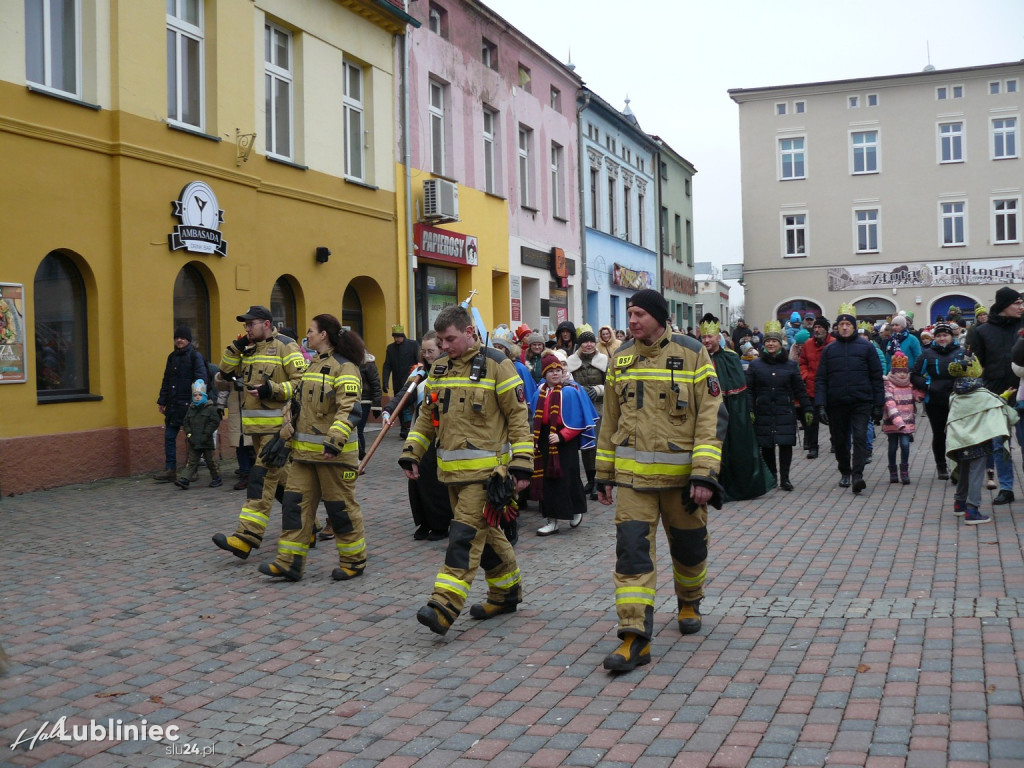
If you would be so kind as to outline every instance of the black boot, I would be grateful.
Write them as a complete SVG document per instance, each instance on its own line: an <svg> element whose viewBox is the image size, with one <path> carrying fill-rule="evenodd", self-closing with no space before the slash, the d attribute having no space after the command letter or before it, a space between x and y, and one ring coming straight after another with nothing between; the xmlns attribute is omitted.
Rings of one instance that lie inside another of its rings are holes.
<svg viewBox="0 0 1024 768"><path fill-rule="evenodd" d="M903 484L910 484L909 469L909 464L900 464L900 482Z"/></svg>
<svg viewBox="0 0 1024 768"><path fill-rule="evenodd" d="M792 491L794 487L790 481L789 477L786 475L782 475L780 479L779 486L782 490L787 491Z"/></svg>
<svg viewBox="0 0 1024 768"><path fill-rule="evenodd" d="M946 480L950 477L946 463L942 463L937 465L937 475L938 479L942 480Z"/></svg>
<svg viewBox="0 0 1024 768"><path fill-rule="evenodd" d="M850 487L851 481L851 477L850 473L842 473L841 478L839 482L839 486L845 488Z"/></svg>
<svg viewBox="0 0 1024 768"><path fill-rule="evenodd" d="M889 483L894 484L901 482L898 474L896 465L889 465Z"/></svg>
<svg viewBox="0 0 1024 768"><path fill-rule="evenodd" d="M854 494L858 494L866 488L866 483L861 474L853 474L851 490Z"/></svg>

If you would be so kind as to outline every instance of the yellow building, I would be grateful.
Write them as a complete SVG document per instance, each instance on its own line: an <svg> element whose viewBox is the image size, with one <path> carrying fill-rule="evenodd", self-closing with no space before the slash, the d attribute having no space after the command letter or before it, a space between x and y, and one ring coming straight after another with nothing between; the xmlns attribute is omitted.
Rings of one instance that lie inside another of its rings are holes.
<svg viewBox="0 0 1024 768"><path fill-rule="evenodd" d="M175 326L188 325L201 352L216 364L226 343L242 330L235 317L256 303L270 307L277 325L304 332L312 315L327 311L365 335L369 349L382 358L390 322L407 321L406 267L395 259L405 227L397 222L395 56L410 18L386 0L173 0L158 2L29 0L0 18L0 156L4 173L0 243L0 495L162 467L164 426L156 402Z"/></svg>

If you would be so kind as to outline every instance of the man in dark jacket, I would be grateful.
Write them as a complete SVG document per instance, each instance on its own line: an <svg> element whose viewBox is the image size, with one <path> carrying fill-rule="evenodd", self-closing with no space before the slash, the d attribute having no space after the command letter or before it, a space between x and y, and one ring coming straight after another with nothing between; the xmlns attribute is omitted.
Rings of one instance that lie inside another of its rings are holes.
<svg viewBox="0 0 1024 768"><path fill-rule="evenodd" d="M867 430L869 417L877 424L881 421L884 396L881 363L873 345L857 334L855 310L852 305L845 304L839 307L836 342L826 345L822 350L816 376L814 401L819 421L830 428L832 442L841 478L839 483L840 487L851 487L855 495L866 488L863 473L867 457ZM852 462L850 453L852 435Z"/></svg>
<svg viewBox="0 0 1024 768"><path fill-rule="evenodd" d="M387 394L390 385L396 396L401 392L407 380L410 370L417 364L419 355L419 345L414 341L405 337L404 326L397 324L392 326L393 343L387 346L382 373L382 394ZM401 434L403 440L408 434L409 427L412 421L414 403L409 403L400 414Z"/></svg>
<svg viewBox="0 0 1024 768"><path fill-rule="evenodd" d="M982 383L985 388L998 395L1011 388L1015 391L1020 381L1011 369L1012 351L1021 327L1021 317L1024 312L1024 300L1021 293L1010 287L1003 287L998 290L987 322L978 326L970 340L971 350L983 366ZM993 501L995 505L1007 504L1014 501L1013 484L1013 468L1009 457L1004 455L1003 440L997 437L995 441L994 465L999 484L999 493ZM1015 396L1010 398L1011 405L1016 402Z"/></svg>
<svg viewBox="0 0 1024 768"><path fill-rule="evenodd" d="M165 417L165 470L153 476L156 481L169 482L176 479L176 445L178 433L182 426L192 399L192 383L201 378L209 389L210 379L205 360L192 344L192 334L189 326L177 326L174 331L174 350L168 355L158 400L159 411Z"/></svg>

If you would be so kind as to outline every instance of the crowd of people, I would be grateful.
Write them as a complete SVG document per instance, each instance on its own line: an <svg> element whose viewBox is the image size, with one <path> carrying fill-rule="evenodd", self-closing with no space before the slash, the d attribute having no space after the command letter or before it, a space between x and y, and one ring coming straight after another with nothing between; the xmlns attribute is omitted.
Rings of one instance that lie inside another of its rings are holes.
<svg viewBox="0 0 1024 768"><path fill-rule="evenodd" d="M668 538L680 633L691 634L701 629L700 603L707 574L708 507L794 489L791 472L801 434L807 460L819 459L822 425L827 429L841 488L866 491L865 467L872 459L876 425L886 437L890 484L910 484L909 458L920 403L931 427L936 478L956 482L952 512L973 526L992 520L982 509L982 488L998 489L993 505L1014 502L1010 437L1024 438L1016 409L1024 406L1024 340L1020 340L1024 297L1009 287L997 290L991 312L977 305L970 326L955 307L931 326L917 330L910 312L873 324L858 320L853 305L842 305L834 322L811 312L750 329L741 319L730 334L710 313L701 319L698 333L673 330L665 297L653 290L640 290L628 301L629 333L563 321L549 338L524 324L484 331L464 306L445 307L418 343L395 324L381 375L360 337L327 313L313 317L302 343L275 326L269 309L256 305L237 317L245 331L227 345L215 369L193 348L188 327L176 328L158 402L165 419L166 469L155 477L187 489L204 463L215 487L221 483L213 440L224 412L238 424L230 433L246 495L234 533L213 535L215 546L243 560L262 544L275 499L282 501L282 528L274 561L258 566L262 574L291 581L301 580L309 548L333 539L339 558L331 578L344 582L364 575L368 552L356 486L366 450L366 420L379 412L384 432L397 423L403 445L398 463L407 478L414 540L448 540L443 562L416 620L443 635L463 611L478 567L487 578L487 598L468 610L479 621L515 611L523 598L523 580L515 551L523 509L536 502L544 538L582 525L589 500L615 506L616 562L613 578L620 645L604 659L605 668L619 673L649 662L657 577L654 540L659 520ZM189 457L183 473L176 470L177 431L185 428ZM327 514L323 530L315 517L322 500Z"/></svg>

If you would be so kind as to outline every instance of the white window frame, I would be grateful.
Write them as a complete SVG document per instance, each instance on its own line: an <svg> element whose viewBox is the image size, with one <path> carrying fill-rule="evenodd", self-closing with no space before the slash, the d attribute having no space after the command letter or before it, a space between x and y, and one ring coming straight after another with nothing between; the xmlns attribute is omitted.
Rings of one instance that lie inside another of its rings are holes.
<svg viewBox="0 0 1024 768"><path fill-rule="evenodd" d="M881 173L881 149L880 130L876 127L850 129L850 175L868 175ZM855 137L859 135L865 135L874 133L874 141L860 144L855 144ZM865 163L864 170L856 170L856 162L859 151L863 152ZM867 168L868 149L874 147L874 160L875 164L873 168Z"/></svg>
<svg viewBox="0 0 1024 768"><path fill-rule="evenodd" d="M623 183L622 205L623 203L621 234L622 239L627 242L631 242L632 204L632 186L624 178Z"/></svg>
<svg viewBox="0 0 1024 768"><path fill-rule="evenodd" d="M496 150L498 125L498 112L485 106L482 111L482 136L484 183L484 191L491 194L497 194L498 184L497 162L498 154Z"/></svg>
<svg viewBox="0 0 1024 768"><path fill-rule="evenodd" d="M1015 78L1011 78L1006 80L1005 85L1006 86L1005 90L1007 94L1012 93L1018 93L1018 80Z"/></svg>
<svg viewBox="0 0 1024 768"><path fill-rule="evenodd" d="M600 229L600 206L599 201L601 182L601 173L599 168L590 165L589 170L589 181L590 211L590 227L596 230Z"/></svg>
<svg viewBox="0 0 1024 768"><path fill-rule="evenodd" d="M782 181L797 180L807 178L807 163L806 136L787 136L778 138L778 179ZM800 175L796 175L796 159L798 154L802 161L803 171ZM784 148L784 142L797 142L801 142L800 148ZM787 160L793 171L793 175L786 175Z"/></svg>
<svg viewBox="0 0 1024 768"><path fill-rule="evenodd" d="M60 29L64 29L69 21L59 12L63 4L58 0L30 0L41 12L42 29L38 41L28 28L28 16L25 17L26 79L33 87L59 94L68 95L80 99L82 94L82 29L81 0L74 0L73 14L69 22L74 25L71 34L73 51L67 51L62 40L59 49L52 44L58 30L54 30L54 23L61 24ZM55 75L61 68L59 64L69 56L72 60L74 68L72 90L55 85ZM42 78L33 79L29 71L29 59L40 54L42 58ZM34 44L41 46L41 51L32 49ZM55 9L60 18L53 19Z"/></svg>
<svg viewBox="0 0 1024 768"><path fill-rule="evenodd" d="M949 86L937 86L935 90L936 96L936 100L949 100Z"/></svg>
<svg viewBox="0 0 1024 768"><path fill-rule="evenodd" d="M802 100L794 101L794 112L797 114L802 114L806 112L806 102Z"/></svg>
<svg viewBox="0 0 1024 768"><path fill-rule="evenodd" d="M482 38L481 53L481 61L486 67L493 70L497 70L497 45L486 38Z"/></svg>
<svg viewBox="0 0 1024 768"><path fill-rule="evenodd" d="M446 175L446 148L447 130L446 121L447 85L430 77L428 81L428 109L430 152L430 171L436 175Z"/></svg>
<svg viewBox="0 0 1024 768"><path fill-rule="evenodd" d="M1021 243L1021 195L1010 196L1003 196L993 197L991 203L992 218L991 225L991 241L993 245L1016 244ZM999 238L999 219L1004 219L1004 239ZM1009 238L1005 236L1010 227L1013 231L1013 237ZM1001 204L1005 206L1009 203L1011 207L1004 207L1000 209Z"/></svg>
<svg viewBox="0 0 1024 768"><path fill-rule="evenodd" d="M939 202L939 243L942 248L954 248L965 247L968 243L968 233L967 200L949 200ZM954 239L947 243L945 239L946 221L951 223ZM962 238L960 241L955 240L956 230L956 223L959 219ZM960 210L956 210L955 206L960 206ZM946 210L947 206L951 210Z"/></svg>
<svg viewBox="0 0 1024 768"><path fill-rule="evenodd" d="M557 112L561 112L561 91L553 85L550 88L550 108Z"/></svg>
<svg viewBox="0 0 1024 768"><path fill-rule="evenodd" d="M855 109L860 108L859 95L849 95L848 100L847 107L850 109Z"/></svg>
<svg viewBox="0 0 1024 768"><path fill-rule="evenodd" d="M550 169L552 214L554 218L565 219L566 217L563 175L564 177L564 161L565 155L564 148L556 142L552 141L550 149Z"/></svg>
<svg viewBox="0 0 1024 768"><path fill-rule="evenodd" d="M519 196L520 207L534 209L531 158L534 133L532 129L519 123L517 141Z"/></svg>
<svg viewBox="0 0 1024 768"><path fill-rule="evenodd" d="M787 113L787 102L779 102L775 104L775 112L776 116L785 116Z"/></svg>
<svg viewBox="0 0 1024 768"><path fill-rule="evenodd" d="M859 254L872 254L881 252L881 223L880 208L873 206L854 208L853 214L854 236L854 253ZM862 229L865 234L866 247L861 248L861 235ZM872 235L874 239L874 247L870 247Z"/></svg>
<svg viewBox="0 0 1024 768"><path fill-rule="evenodd" d="M345 59L343 63L343 98L344 162L346 178L362 181L367 180L366 151L366 139L367 131L365 121L366 111L365 92L365 70L359 63ZM351 88L353 74L358 84L358 94L353 94ZM357 146L353 146L355 136L357 139Z"/></svg>
<svg viewBox="0 0 1024 768"><path fill-rule="evenodd" d="M950 94L952 99L960 99L964 98L965 94L965 86L962 84L955 84L950 87Z"/></svg>
<svg viewBox="0 0 1024 768"><path fill-rule="evenodd" d="M997 95L1001 93L1002 86L1001 81L997 80L988 82L989 95Z"/></svg>
<svg viewBox="0 0 1024 768"><path fill-rule="evenodd" d="M168 123L205 132L205 46L204 29L205 15L204 0L196 0L199 23L198 27L181 18L181 7L189 0L169 0L175 7L175 14L166 14L167 30L174 38L174 72L167 71L168 82L173 78L175 86L176 102L173 106L173 114L168 113ZM192 123L183 120L183 105L185 94L182 78L182 51L181 42L184 38L198 43L199 63L196 81L193 85L198 92L198 122Z"/></svg>
<svg viewBox="0 0 1024 768"><path fill-rule="evenodd" d="M1010 114L1001 114L990 118L990 140L991 156L993 160L1017 159L1020 154L1020 139L1019 132L1020 120L1018 115ZM1013 121L1012 129L1008 129L1004 126L997 128L996 122ZM1013 142L1012 153L1006 152L1007 136ZM1001 138L1003 152L999 154L999 138Z"/></svg>
<svg viewBox="0 0 1024 768"><path fill-rule="evenodd" d="M784 211L781 215L780 221L781 225L781 252L784 258L807 258L809 251L809 243L808 212L805 210ZM793 233L792 241L794 246L791 252L790 247L790 233ZM802 239L803 252L799 251L799 243Z"/></svg>
<svg viewBox="0 0 1024 768"><path fill-rule="evenodd" d="M645 217L646 195L638 190L637 201L637 244L643 248L645 241L645 225L646 221Z"/></svg>
<svg viewBox="0 0 1024 768"><path fill-rule="evenodd" d="M292 68L294 60L294 43L292 31L266 20L265 25L264 71L266 116L265 123L266 132L265 147L268 156L281 158L291 161L294 155L293 149L294 123L294 78ZM278 132L278 113L282 106L277 102L277 83L283 83L287 88L287 102L282 108L286 110L287 134L283 147ZM278 48L276 44L278 35L283 36L286 41L286 50L289 66L281 66L278 62L266 59L274 59Z"/></svg>
<svg viewBox="0 0 1024 768"><path fill-rule="evenodd" d="M965 151L966 149L965 122L961 119L944 121L937 123L937 157L939 164L958 164L966 161ZM947 147L950 151L947 158ZM959 152L953 152L956 148ZM951 130L945 131L947 127ZM953 128L958 125L958 129Z"/></svg>
<svg viewBox="0 0 1024 768"><path fill-rule="evenodd" d="M866 102L868 107L874 107L878 106L879 102L879 97L877 93L869 93L866 97Z"/></svg>

